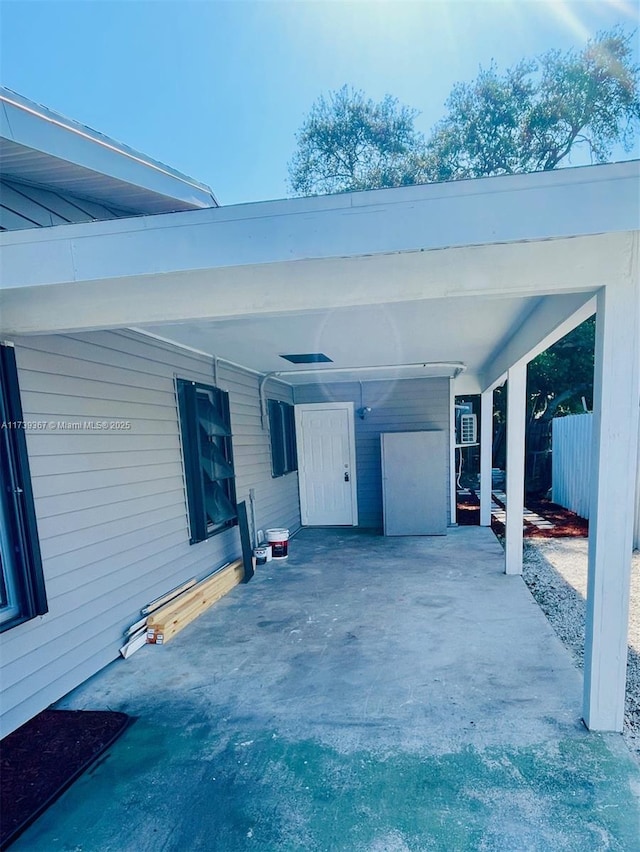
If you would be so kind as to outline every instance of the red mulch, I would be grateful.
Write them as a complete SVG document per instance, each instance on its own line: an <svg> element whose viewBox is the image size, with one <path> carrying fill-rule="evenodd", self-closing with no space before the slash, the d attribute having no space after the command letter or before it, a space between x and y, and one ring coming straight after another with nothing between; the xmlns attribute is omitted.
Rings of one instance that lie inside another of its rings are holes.
<svg viewBox="0 0 640 852"><path fill-rule="evenodd" d="M105 711L46 710L0 741L0 848L5 849L81 774L106 750L125 729L132 720L124 713Z"/></svg>
<svg viewBox="0 0 640 852"><path fill-rule="evenodd" d="M527 498L526 503L527 508L554 524L553 529L540 529L525 521L524 536L533 538L580 537L588 537L588 521L578 516L574 513L544 498ZM458 495L458 525L479 525L480 520L479 499L474 493L468 495ZM503 536L505 532L504 525L493 517L491 527L497 535Z"/></svg>

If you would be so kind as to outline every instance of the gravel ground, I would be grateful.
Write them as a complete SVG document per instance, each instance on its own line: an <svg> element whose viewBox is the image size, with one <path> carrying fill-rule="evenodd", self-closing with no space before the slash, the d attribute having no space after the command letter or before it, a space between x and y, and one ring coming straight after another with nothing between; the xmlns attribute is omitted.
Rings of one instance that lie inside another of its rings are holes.
<svg viewBox="0 0 640 852"><path fill-rule="evenodd" d="M556 539L530 539L525 541L523 578L561 640L570 651L579 667L583 667L585 623L585 608L587 577L587 540L578 538L560 538ZM632 752L640 763L640 551L633 555L629 624L629 651L628 656L624 736Z"/></svg>

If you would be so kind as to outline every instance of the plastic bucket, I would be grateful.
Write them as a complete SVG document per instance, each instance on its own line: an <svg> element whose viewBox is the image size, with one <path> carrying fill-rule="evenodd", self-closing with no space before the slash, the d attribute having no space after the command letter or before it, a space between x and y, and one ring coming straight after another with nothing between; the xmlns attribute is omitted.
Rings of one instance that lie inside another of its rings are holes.
<svg viewBox="0 0 640 852"><path fill-rule="evenodd" d="M274 560L279 559L286 559L288 556L288 551L289 529L270 529L266 531L267 541L271 546L272 550L272 557Z"/></svg>
<svg viewBox="0 0 640 852"><path fill-rule="evenodd" d="M261 565L265 564L268 560L268 549L265 545L265 547L256 547L254 550L254 555L256 559L256 565Z"/></svg>

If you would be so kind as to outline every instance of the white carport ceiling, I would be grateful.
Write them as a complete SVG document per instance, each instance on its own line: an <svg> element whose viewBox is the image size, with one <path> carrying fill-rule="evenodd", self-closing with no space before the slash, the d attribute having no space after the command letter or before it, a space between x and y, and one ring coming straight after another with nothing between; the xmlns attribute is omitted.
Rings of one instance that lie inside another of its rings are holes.
<svg viewBox="0 0 640 852"><path fill-rule="evenodd" d="M324 352L334 363L317 365L323 371L337 370L334 379L342 381L375 376L344 370L350 368L462 361L470 372L477 373L489 361L497 346L501 346L514 335L542 299L537 297L493 299L472 297L463 299L440 299L362 306L303 313L145 326L144 330L195 349L220 356L261 372L292 371L286 378L288 382L309 381L309 365L293 366L279 356L291 352ZM427 370L404 371L401 375L451 375L451 369L434 366Z"/></svg>

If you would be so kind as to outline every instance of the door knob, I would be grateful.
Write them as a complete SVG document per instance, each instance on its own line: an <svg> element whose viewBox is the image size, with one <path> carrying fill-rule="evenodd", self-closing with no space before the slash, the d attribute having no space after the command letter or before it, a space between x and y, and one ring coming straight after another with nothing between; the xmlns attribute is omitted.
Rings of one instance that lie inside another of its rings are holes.
<svg viewBox="0 0 640 852"><path fill-rule="evenodd" d="M346 472L344 474L344 480L345 482L349 482L350 480L349 474L350 473Z"/></svg>

